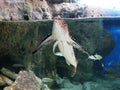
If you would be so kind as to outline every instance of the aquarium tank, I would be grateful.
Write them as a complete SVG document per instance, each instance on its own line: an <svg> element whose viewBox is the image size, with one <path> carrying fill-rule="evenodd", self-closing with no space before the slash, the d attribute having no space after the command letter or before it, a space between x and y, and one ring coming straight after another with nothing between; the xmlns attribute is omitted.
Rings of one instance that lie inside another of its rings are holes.
<svg viewBox="0 0 120 90"><path fill-rule="evenodd" d="M0 90L120 90L120 0L106 0L102 1L98 0L0 0Z"/></svg>

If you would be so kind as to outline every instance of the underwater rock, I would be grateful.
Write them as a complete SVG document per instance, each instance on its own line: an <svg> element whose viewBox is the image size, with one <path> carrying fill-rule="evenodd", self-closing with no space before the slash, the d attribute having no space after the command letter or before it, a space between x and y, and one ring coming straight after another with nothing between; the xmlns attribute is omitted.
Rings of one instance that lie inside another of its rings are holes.
<svg viewBox="0 0 120 90"><path fill-rule="evenodd" d="M8 85L10 85L14 82L12 80L5 76L1 74L0 75L0 86L3 86L7 84Z"/></svg>
<svg viewBox="0 0 120 90"><path fill-rule="evenodd" d="M60 86L60 90L82 90L82 84L78 83L80 84L76 84L76 85L71 83L69 79L68 81L67 77L66 80L65 78L63 82L62 82Z"/></svg>
<svg viewBox="0 0 120 90"><path fill-rule="evenodd" d="M83 89L81 90L119 90L120 88L120 78L117 78L113 80L104 79L102 78L103 79L98 78L96 79L95 80L95 81L84 82L83 85Z"/></svg>
<svg viewBox="0 0 120 90"><path fill-rule="evenodd" d="M111 80L100 78L94 78L94 81L88 81L83 83L83 84L75 82L71 82L71 80L69 80L65 78L64 77L63 84L62 82L59 88L60 89L52 89L55 90L119 90L120 88L120 78L117 78L113 80Z"/></svg>
<svg viewBox="0 0 120 90"><path fill-rule="evenodd" d="M60 87L63 88L72 88L74 85L67 79L63 79L65 80L61 83Z"/></svg>
<svg viewBox="0 0 120 90"><path fill-rule="evenodd" d="M16 73L9 70L3 67L0 71L5 75L14 80L16 79L17 75Z"/></svg>
<svg viewBox="0 0 120 90"><path fill-rule="evenodd" d="M17 78L16 79L14 83L10 86L4 88L4 90L40 90L41 86L40 88L40 84L37 80L35 74L31 71L28 72L24 71L20 71Z"/></svg>
<svg viewBox="0 0 120 90"><path fill-rule="evenodd" d="M95 82L85 82L83 85L83 89L81 90L110 90L110 88L107 88L103 86L99 83Z"/></svg>

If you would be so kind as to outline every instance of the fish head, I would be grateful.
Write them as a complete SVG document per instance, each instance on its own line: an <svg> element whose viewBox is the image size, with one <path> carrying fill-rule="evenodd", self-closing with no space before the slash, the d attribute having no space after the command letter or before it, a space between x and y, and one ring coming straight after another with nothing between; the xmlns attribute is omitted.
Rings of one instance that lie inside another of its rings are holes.
<svg viewBox="0 0 120 90"><path fill-rule="evenodd" d="M60 30L64 32L64 33L68 33L68 26L64 19L60 18L54 18L53 24L53 28L57 28L54 30Z"/></svg>

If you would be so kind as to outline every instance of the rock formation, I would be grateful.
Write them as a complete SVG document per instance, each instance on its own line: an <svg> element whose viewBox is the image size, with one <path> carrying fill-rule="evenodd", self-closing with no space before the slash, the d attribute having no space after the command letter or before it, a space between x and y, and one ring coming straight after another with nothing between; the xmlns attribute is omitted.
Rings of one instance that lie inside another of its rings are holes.
<svg viewBox="0 0 120 90"><path fill-rule="evenodd" d="M43 86L46 86L43 84L41 79L40 79L36 76L35 75L32 71L26 72L28 71L20 71L17 78L16 79L14 83L13 83L9 86L4 88L4 90L42 90L40 89L45 90L49 90L49 88Z"/></svg>
<svg viewBox="0 0 120 90"><path fill-rule="evenodd" d="M78 3L66 3L68 2L62 3L53 3L58 1L55 1L51 3L51 1L41 0L14 0L16 1L12 0L1 0L0 3L0 12L1 10L0 16L0 20L5 20L9 21L10 20L14 21L19 20L38 20L47 19L51 19L58 15L62 17L63 18L74 18L91 17L99 17L104 16L104 14L101 8L95 7L97 8L89 7L89 6Z"/></svg>
<svg viewBox="0 0 120 90"><path fill-rule="evenodd" d="M31 0L21 0L23 1L19 0L14 1L8 0L2 0L0 3L0 8L1 12L0 16L0 20L42 20L43 18L46 19L50 19L52 18L51 14L50 9L46 1L44 0L33 0L35 1Z"/></svg>

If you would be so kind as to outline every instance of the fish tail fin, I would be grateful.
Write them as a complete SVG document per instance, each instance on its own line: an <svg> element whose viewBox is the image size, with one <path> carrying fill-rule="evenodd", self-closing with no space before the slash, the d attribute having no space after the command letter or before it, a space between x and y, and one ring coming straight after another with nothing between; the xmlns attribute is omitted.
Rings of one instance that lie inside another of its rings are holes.
<svg viewBox="0 0 120 90"><path fill-rule="evenodd" d="M76 66L74 66L72 75L70 76L73 77L74 77L77 71L77 68L78 60L76 60Z"/></svg>
<svg viewBox="0 0 120 90"><path fill-rule="evenodd" d="M77 67L75 67L73 68L73 72L71 76L72 77L74 77L77 71Z"/></svg>

